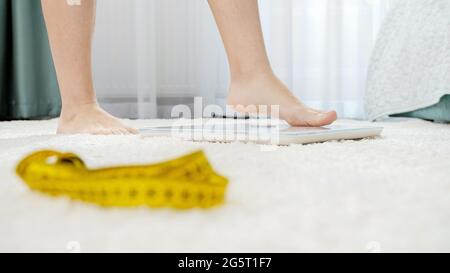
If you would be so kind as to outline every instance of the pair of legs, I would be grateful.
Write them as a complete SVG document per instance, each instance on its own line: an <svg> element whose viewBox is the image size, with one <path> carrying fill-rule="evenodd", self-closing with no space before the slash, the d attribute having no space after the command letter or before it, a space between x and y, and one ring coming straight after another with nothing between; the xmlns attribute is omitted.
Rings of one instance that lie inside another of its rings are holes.
<svg viewBox="0 0 450 273"><path fill-rule="evenodd" d="M336 120L336 113L315 110L304 106L274 74L271 68L266 51L262 33L257 0L208 0L213 12L224 42L230 64L231 78L228 103L240 110L245 111L245 107L250 105L267 106L276 105L280 107L280 117L293 125L300 126L321 126L330 124ZM135 130L124 125L118 120L101 109L97 103L93 83L91 65L91 49L95 20L96 0L83 0L81 6L69 6L66 0L42 0L42 4L62 97L62 111L58 129L58 133L71 134L81 133L104 134L121 134L136 133Z"/></svg>

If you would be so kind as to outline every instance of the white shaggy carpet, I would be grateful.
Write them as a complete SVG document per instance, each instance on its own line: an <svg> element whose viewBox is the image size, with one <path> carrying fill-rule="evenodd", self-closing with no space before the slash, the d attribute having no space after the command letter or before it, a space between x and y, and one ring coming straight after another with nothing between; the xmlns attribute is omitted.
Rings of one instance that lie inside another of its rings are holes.
<svg viewBox="0 0 450 273"><path fill-rule="evenodd" d="M386 127L383 138L372 140L335 142L303 146L282 147L273 151L261 151L260 146L249 144L215 144L191 143L169 138L146 139L134 136L54 136L56 121L0 123L0 251L41 251L66 252L72 249L87 252L105 251L188 252L253 252L354 251L359 252L382 251L450 251L450 125L435 124L416 120L395 120L380 124ZM81 155L91 167L136 163L149 163L175 157L197 149L204 149L217 170L231 179L227 204L214 210L179 212L170 210L132 209L105 209L64 199L54 199L29 191L13 172L16 163L24 156L32 151L49 148L75 152ZM140 127L162 121L129 121L132 125ZM340 123L358 123L350 120Z"/></svg>

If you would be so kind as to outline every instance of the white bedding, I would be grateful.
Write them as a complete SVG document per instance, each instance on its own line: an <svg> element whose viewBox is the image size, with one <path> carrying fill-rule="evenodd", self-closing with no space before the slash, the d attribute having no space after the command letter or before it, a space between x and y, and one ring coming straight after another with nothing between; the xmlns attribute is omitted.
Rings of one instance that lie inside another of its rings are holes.
<svg viewBox="0 0 450 273"><path fill-rule="evenodd" d="M147 139L134 136L56 136L52 134L56 125L55 121L0 123L0 251L47 251L66 252L70 250L93 251L139 251L164 252L197 251L201 252L302 251L450 251L450 126L417 121L398 120L379 124L386 127L383 138L372 140L336 142L303 146L282 147L273 151L262 151L259 146L250 144L212 144L190 143L168 138ZM54 199L29 191L13 172L15 164L25 155L36 150L49 148L75 152L81 155L91 167L136 163L149 163L174 157L198 149L204 149L217 170L230 178L228 201L223 207L208 211L177 212L172 210L128 209L104 209L63 199ZM133 126L142 127L164 123L164 121L130 121ZM367 123L351 121L339 121L343 124L362 125Z"/></svg>
<svg viewBox="0 0 450 273"><path fill-rule="evenodd" d="M384 116L409 112L437 104L444 95L450 94L450 0L398 0L382 27L373 54L371 64L369 68L366 101L366 111L370 120L374 120Z"/></svg>

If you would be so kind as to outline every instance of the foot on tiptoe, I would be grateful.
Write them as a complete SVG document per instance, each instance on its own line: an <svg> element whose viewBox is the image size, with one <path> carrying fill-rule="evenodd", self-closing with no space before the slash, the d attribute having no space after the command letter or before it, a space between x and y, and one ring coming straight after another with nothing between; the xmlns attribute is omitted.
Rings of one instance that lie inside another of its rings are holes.
<svg viewBox="0 0 450 273"><path fill-rule="evenodd" d="M249 79L232 81L228 100L228 104L233 107L236 111L243 113L254 113L259 111L257 106L266 106L270 112L271 106L279 106L279 118L286 121L293 126L299 126L316 127L325 126L331 124L337 120L337 115L335 111L322 111L313 109L306 106L294 96L288 88L274 75L270 73L266 75L260 75Z"/></svg>

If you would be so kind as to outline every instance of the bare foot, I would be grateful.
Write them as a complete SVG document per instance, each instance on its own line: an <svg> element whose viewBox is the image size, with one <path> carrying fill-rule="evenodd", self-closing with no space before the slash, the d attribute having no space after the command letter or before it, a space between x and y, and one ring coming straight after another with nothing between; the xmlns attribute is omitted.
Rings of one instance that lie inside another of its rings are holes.
<svg viewBox="0 0 450 273"><path fill-rule="evenodd" d="M232 82L228 99L228 104L232 106L238 112L253 113L258 111L255 106L267 106L269 110L272 105L280 106L279 118L286 121L293 126L303 126L318 127L328 125L336 121L337 115L335 111L327 112L313 109L306 106L296 98L284 84L272 73L267 75L261 75L248 80L236 81Z"/></svg>
<svg viewBox="0 0 450 273"><path fill-rule="evenodd" d="M139 133L134 129L126 126L118 119L112 116L102 109L95 103L72 107L64 107L59 121L57 133L60 134L83 134L106 135L114 135L135 134Z"/></svg>

